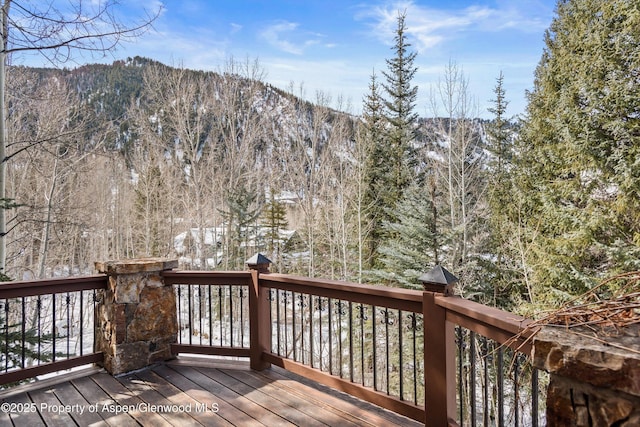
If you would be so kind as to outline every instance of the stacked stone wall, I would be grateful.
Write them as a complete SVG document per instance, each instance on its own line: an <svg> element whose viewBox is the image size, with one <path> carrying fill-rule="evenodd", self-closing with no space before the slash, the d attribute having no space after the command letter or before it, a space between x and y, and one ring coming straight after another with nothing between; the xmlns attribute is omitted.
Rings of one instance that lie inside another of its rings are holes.
<svg viewBox="0 0 640 427"><path fill-rule="evenodd" d="M178 333L175 293L172 286L165 286L160 273L164 270L168 270L177 267L177 260L141 259L139 260L100 262L96 264L96 270L109 276L109 284L107 289L98 291L97 299L99 303L96 309L96 350L104 353L103 365L107 371L114 375L143 368L157 362L172 358L171 344L176 342Z"/></svg>
<svg viewBox="0 0 640 427"><path fill-rule="evenodd" d="M591 330L555 327L544 327L534 338L533 365L550 373L550 382L547 393L547 426L614 426L623 427L640 426L640 327L628 327L623 330L604 332L598 336L594 336Z"/></svg>

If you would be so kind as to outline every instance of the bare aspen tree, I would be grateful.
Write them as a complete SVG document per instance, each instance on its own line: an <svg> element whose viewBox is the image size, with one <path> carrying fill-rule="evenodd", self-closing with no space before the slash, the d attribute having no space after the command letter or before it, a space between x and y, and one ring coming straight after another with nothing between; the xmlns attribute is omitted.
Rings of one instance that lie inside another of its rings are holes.
<svg viewBox="0 0 640 427"><path fill-rule="evenodd" d="M219 212L225 224L224 246L225 250L224 262L226 268L241 268L246 260L257 250L258 219L264 204L267 174L265 170L267 150L267 145L271 144L270 121L271 100L263 85L264 71L257 60L252 61L248 60L241 61L230 57L213 81L216 100L213 105L215 119L212 123L212 132L216 137L217 145L212 159L220 170L216 177L222 204Z"/></svg>
<svg viewBox="0 0 640 427"><path fill-rule="evenodd" d="M282 165L285 169L285 174L288 188L297 194L296 206L300 213L300 217L294 225L305 230L302 234L308 255L304 272L312 278L316 274L317 262L316 257L318 246L318 233L317 224L320 219L320 189L322 185L322 179L321 170L326 153L327 134L329 125L328 120L330 113L330 96L320 92L316 93L316 106L304 100L304 86L300 86L298 98L293 98L286 113L289 122L284 128L288 128L289 133L284 140L284 145L280 147L278 155L283 156Z"/></svg>
<svg viewBox="0 0 640 427"><path fill-rule="evenodd" d="M324 266L321 273L330 277L345 280L352 277L353 266L352 241L356 238L357 222L357 213L353 205L357 190L358 179L354 177L354 172L356 160L352 154L353 128L355 124L351 116L347 114L334 114L328 121L329 125L326 133L327 137L319 166L320 183L318 198L323 221L318 223L319 243L325 248L323 252L329 254L329 258L323 261ZM335 111L348 111L348 107L340 97L335 106Z"/></svg>
<svg viewBox="0 0 640 427"><path fill-rule="evenodd" d="M485 197L486 184L482 176L481 171L484 155L481 138L482 130L477 120L477 109L469 93L468 80L462 71L454 62L450 62L445 69L444 76L437 88L438 98L432 99L433 116L438 117L438 105L444 107L445 115L436 119L436 132L444 142L444 153L439 153L444 160L444 170L439 175L439 181L444 183L447 193L448 204L446 208L449 212L448 237L451 249L446 256L450 264L463 275L462 268L470 268L469 255L480 244L481 234L478 229L478 219L486 209Z"/></svg>
<svg viewBox="0 0 640 427"><path fill-rule="evenodd" d="M271 100L266 95L261 81L263 73L257 62L239 62L231 58L219 73L199 72L156 65L145 70L143 101L134 103L129 108L136 134L136 142L129 158L135 173L135 185L139 200L141 227L153 233L162 229L163 241L167 242L179 232L186 233L185 244L191 264L202 268L218 266L222 261L223 268L240 267L252 249L258 221L255 217L264 198L264 170L267 144L271 143L270 126L274 121L269 114ZM248 209L255 213L249 218L241 212L242 199L249 196L253 201ZM163 187L163 195L155 195L150 186ZM158 197L169 198L161 203L151 200ZM168 229L159 226L158 220L168 225ZM155 167L149 168L152 156ZM143 247L148 251L151 247L145 243ZM221 235L222 225L226 230ZM156 204L154 209L149 203Z"/></svg>
<svg viewBox="0 0 640 427"><path fill-rule="evenodd" d="M224 162L224 169L227 170L225 186L240 185L249 178L254 181L262 179L256 170L256 166L263 166L260 162L260 153L266 148L266 144L271 142L269 138L269 111L272 107L269 99L264 92L264 72L258 61L239 61L233 58L229 58L224 67L219 73L219 78L214 79L216 119L212 124L222 143L221 149L216 152L221 156L218 160Z"/></svg>
<svg viewBox="0 0 640 427"><path fill-rule="evenodd" d="M83 243L82 250L87 265L93 268L93 261L103 259L117 259L125 257L129 254L126 248L127 236L132 235L129 217L133 197L129 181L129 173L122 156L117 156L102 152L94 152L86 159L87 163L85 170L91 171L84 176L83 192L79 194L77 201L83 205L91 207L86 214L87 218L86 236Z"/></svg>
<svg viewBox="0 0 640 427"><path fill-rule="evenodd" d="M12 54L38 53L52 64L66 63L77 52L85 52L89 54L103 54L113 50L123 41L136 38L146 31L161 10L147 16L137 23L125 23L115 15L117 3L112 0L97 2L78 0L66 3L67 9L58 8L55 2L35 2L15 0L3 0L0 4L0 197L2 204L0 208L0 271L4 273L6 261L6 236L7 232L5 212L10 201L6 193L7 136L6 119L6 67Z"/></svg>
<svg viewBox="0 0 640 427"><path fill-rule="evenodd" d="M109 186L106 190L106 199L109 213L108 220L107 240L110 254L109 259L113 258L117 259L133 257L134 252L133 245L133 230L129 218L132 210L131 205L133 197L131 193L130 178L130 172L122 159L115 157L111 157L105 166L108 172L108 178L107 182Z"/></svg>
<svg viewBox="0 0 640 427"><path fill-rule="evenodd" d="M13 143L9 146L7 158L11 160L12 194L22 202L8 223L16 230L15 259L21 253L30 253L24 260L29 264L20 267L32 272L33 276L42 278L48 275L48 264L65 264L66 269L83 263L76 255L76 247L68 242L79 243L77 237L86 218L84 214L87 210L77 199L87 157L100 145L86 143L83 138L86 125L76 105L76 100L63 82L54 78L41 78L35 73L17 69L14 74L16 79L12 84L24 85L29 88L26 92L17 89L16 97L12 98L11 133Z"/></svg>
<svg viewBox="0 0 640 427"><path fill-rule="evenodd" d="M131 182L133 202L129 220L135 222L133 229L135 237L136 256L167 256L173 252L173 229L175 210L175 190L172 186L180 182L174 162L168 155L169 151L167 141L162 138L162 129L161 122L157 116L152 114L134 101L128 110L135 130L135 138L132 148L128 151L127 160L131 169Z"/></svg>
<svg viewBox="0 0 640 427"><path fill-rule="evenodd" d="M84 161L88 154L82 141L73 137L75 133L80 133L80 129L71 129L67 132L62 128L54 128L49 130L55 138L55 142L40 145L38 150L32 151L41 159L49 158L40 172L42 177L46 184L43 203L42 222L42 230L40 243L38 277L43 279L46 275L47 263L52 235L55 229L60 233L68 238L76 235L75 231L82 220L82 215L73 215L74 210L79 214L79 210L71 207L74 202L74 196L81 186L75 185L80 176L85 165ZM39 123L45 126L51 125L56 126L75 122L68 90L63 86L53 90L48 90L48 107L45 115L40 117ZM67 138L54 136L64 132ZM62 217L56 219L56 213ZM61 247L70 247L63 243Z"/></svg>
<svg viewBox="0 0 640 427"><path fill-rule="evenodd" d="M189 236L192 228L195 232L192 255L194 264L206 269L208 256L206 247L207 227L211 226L214 195L212 191L211 178L215 176L216 170L211 168L210 156L213 149L210 130L214 111L212 104L214 97L208 75L204 73L195 73L182 68L174 68L155 66L145 72L145 84L150 103L151 114L161 127L162 143L167 151L167 155L176 165L181 172L179 180L174 186L174 191L178 191L181 198L181 207L179 211L183 212L185 230Z"/></svg>
<svg viewBox="0 0 640 427"><path fill-rule="evenodd" d="M371 229L370 221L368 219L369 205L368 207L366 192L367 190L366 179L368 175L366 170L370 147L365 138L366 132L363 126L356 123L354 129L354 137L350 152L351 157L353 160L352 177L354 186L351 203L356 228L357 264L355 275L356 275L358 284L363 282L363 274L366 258L365 254L368 252L367 245L368 239Z"/></svg>

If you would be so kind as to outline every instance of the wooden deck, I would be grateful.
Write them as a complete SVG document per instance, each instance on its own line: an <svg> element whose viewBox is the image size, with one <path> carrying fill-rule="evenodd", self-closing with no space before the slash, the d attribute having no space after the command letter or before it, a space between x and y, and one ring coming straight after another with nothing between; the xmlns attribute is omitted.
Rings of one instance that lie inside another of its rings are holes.
<svg viewBox="0 0 640 427"><path fill-rule="evenodd" d="M275 367L261 372L249 370L248 364L240 362L216 362L194 359L182 359L116 378L102 372L67 379L57 384L37 388L30 384L24 391L17 389L4 395L0 409L0 425L5 426L172 426L373 426L418 426L422 424Z"/></svg>

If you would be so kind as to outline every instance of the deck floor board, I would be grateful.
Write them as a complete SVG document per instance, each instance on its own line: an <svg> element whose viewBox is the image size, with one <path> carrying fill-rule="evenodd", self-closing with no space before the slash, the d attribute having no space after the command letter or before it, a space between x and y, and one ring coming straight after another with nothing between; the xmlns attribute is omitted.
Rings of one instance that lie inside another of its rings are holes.
<svg viewBox="0 0 640 427"><path fill-rule="evenodd" d="M0 400L9 403L35 404L37 412L0 412L1 425L28 426L90 425L95 426L174 426L179 427L228 426L301 426L308 427L337 426L354 427L391 426L414 427L422 424L275 367L264 371L253 371L243 362L196 360L192 363L180 360L157 365L147 369L116 377L100 372L39 388L35 386ZM60 412L40 410L48 406L57 407L67 405L74 410Z"/></svg>
<svg viewBox="0 0 640 427"><path fill-rule="evenodd" d="M50 388L33 391L30 395L32 400L38 408L47 408L43 411L40 411L40 415L47 426L58 427L67 427L74 424L71 414L62 410L63 405L54 393Z"/></svg>
<svg viewBox="0 0 640 427"><path fill-rule="evenodd" d="M48 388L52 390L62 404L67 405L78 405L78 407L86 408L88 409L90 404L80 392L74 386L71 382L65 382L53 387ZM71 416L77 425L81 426L104 427L108 426L105 420L96 412L90 412L89 410L79 411L70 411Z"/></svg>

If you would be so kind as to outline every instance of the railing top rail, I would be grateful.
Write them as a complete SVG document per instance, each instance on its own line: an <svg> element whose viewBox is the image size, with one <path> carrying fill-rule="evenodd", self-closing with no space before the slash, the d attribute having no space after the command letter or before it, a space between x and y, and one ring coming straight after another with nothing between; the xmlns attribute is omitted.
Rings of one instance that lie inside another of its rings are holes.
<svg viewBox="0 0 640 427"><path fill-rule="evenodd" d="M93 275L89 276L70 277L50 279L43 279L28 281L0 282L0 299L23 297L58 293L71 292L96 289L105 289L108 283L108 279L106 275Z"/></svg>
<svg viewBox="0 0 640 427"><path fill-rule="evenodd" d="M360 284L336 280L310 278L306 277L272 273L260 275L260 286L309 294L324 297L334 298L364 304L416 312L422 312L422 291L400 288Z"/></svg>
<svg viewBox="0 0 640 427"><path fill-rule="evenodd" d="M533 321L522 316L458 297L452 297L436 296L435 303L447 310L447 319L470 330L476 332L501 344L505 344L516 350L529 354L531 350L530 336L536 331L528 328Z"/></svg>
<svg viewBox="0 0 640 427"><path fill-rule="evenodd" d="M260 286L270 288L296 292L337 299L376 306L415 312L422 312L423 291L374 285L360 284L343 281L273 273L260 275ZM528 339L532 332L526 328L531 320L518 315L461 298L441 296L436 296L436 303L447 310L447 319L468 329L523 352L528 353L531 347ZM225 285L247 285L251 278L251 271L213 271L170 270L161 273L167 285L180 284Z"/></svg>
<svg viewBox="0 0 640 427"><path fill-rule="evenodd" d="M183 284L219 285L244 285L248 284L251 278L251 271L220 271L216 270L204 271L180 270L168 270L161 273L166 285Z"/></svg>

